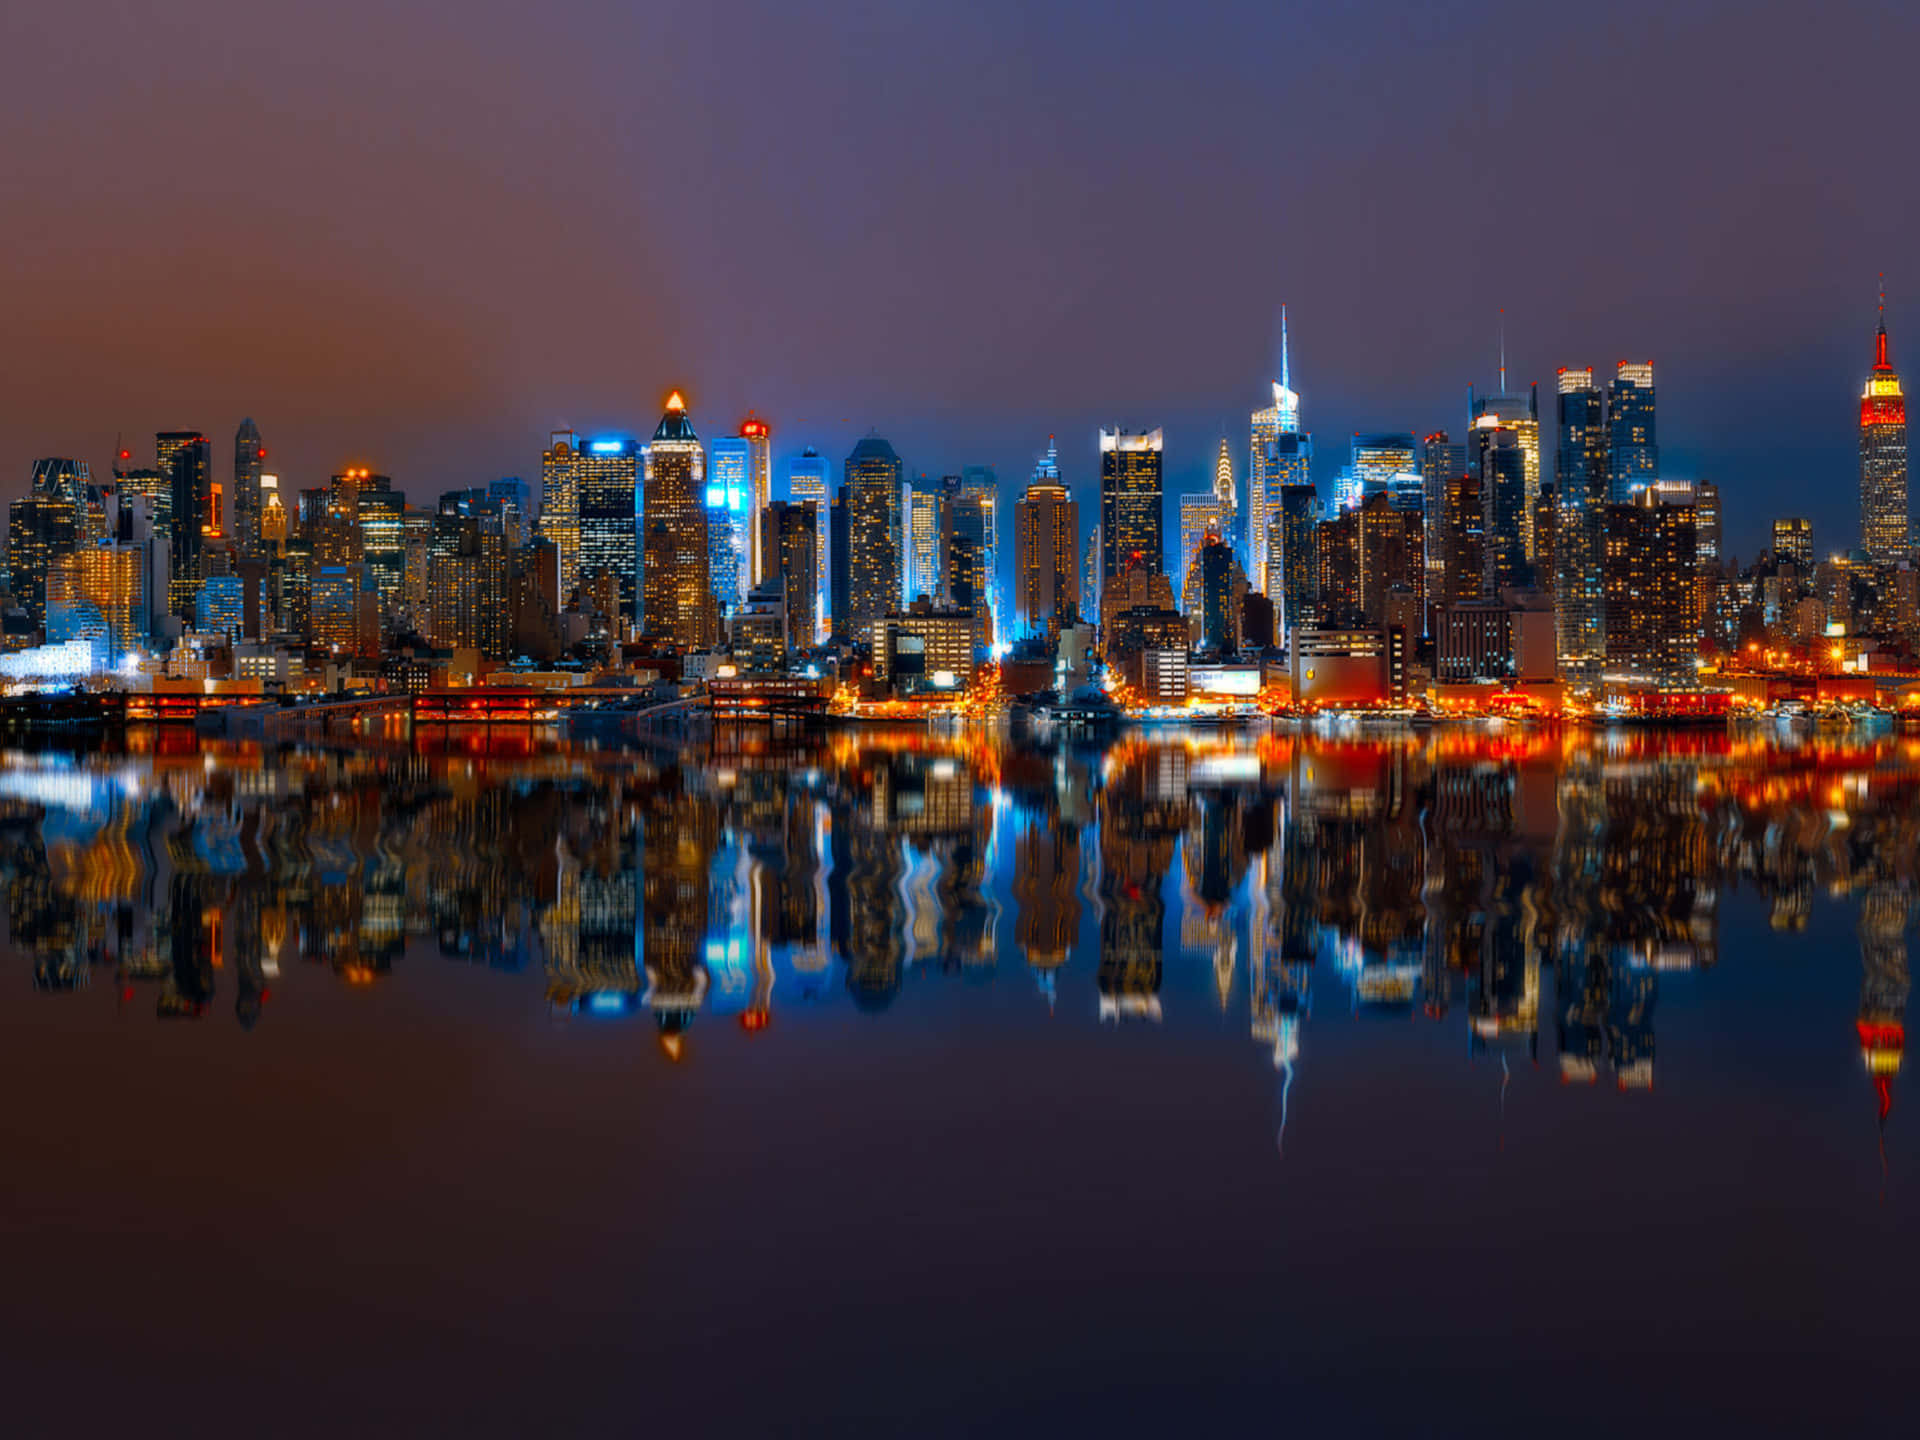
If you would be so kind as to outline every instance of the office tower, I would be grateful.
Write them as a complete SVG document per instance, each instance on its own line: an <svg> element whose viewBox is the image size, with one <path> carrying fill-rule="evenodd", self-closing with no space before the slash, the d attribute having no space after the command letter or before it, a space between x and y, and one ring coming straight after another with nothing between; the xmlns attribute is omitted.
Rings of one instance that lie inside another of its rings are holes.
<svg viewBox="0 0 1920 1440"><path fill-rule="evenodd" d="M1443 600L1448 604L1461 604L1478 598L1481 594L1484 569L1484 520L1481 499L1481 482L1478 474L1469 473L1449 479L1446 487L1444 537L1445 552Z"/></svg>
<svg viewBox="0 0 1920 1440"><path fill-rule="evenodd" d="M1180 513L1178 567L1181 580L1182 609L1191 615L1196 613L1199 602L1199 572L1197 566L1198 552L1209 536L1222 539L1228 534L1228 521L1213 490L1180 496Z"/></svg>
<svg viewBox="0 0 1920 1440"><path fill-rule="evenodd" d="M1300 397L1290 386L1286 307L1282 305L1281 376L1272 385L1272 405L1253 412L1250 418L1250 457L1247 506L1247 556L1252 574L1263 577L1269 573L1269 535L1272 515L1279 505L1277 491L1285 484L1311 484L1311 436L1300 431Z"/></svg>
<svg viewBox="0 0 1920 1440"><path fill-rule="evenodd" d="M571 466L577 528L577 583L584 586L591 582L610 605L604 612L618 634L634 620L637 611L639 562L637 545L641 450L634 440L626 436L601 436L576 449ZM514 495L501 495L494 484L487 494L499 502L503 536L510 537L518 528Z"/></svg>
<svg viewBox="0 0 1920 1440"><path fill-rule="evenodd" d="M172 487L170 473L156 468L115 469L115 487L124 508L132 500L143 502L153 533L170 546L172 533Z"/></svg>
<svg viewBox="0 0 1920 1440"><path fill-rule="evenodd" d="M647 453L643 512L646 537L642 629L648 636L688 651L710 649L719 639L719 615L710 580L710 556L704 486L706 458L678 390L672 393Z"/></svg>
<svg viewBox="0 0 1920 1440"><path fill-rule="evenodd" d="M404 494L393 489L388 476L367 476L355 490L355 523L358 531L359 553L367 568L367 576L384 614L391 614L399 604L405 573Z"/></svg>
<svg viewBox="0 0 1920 1440"><path fill-rule="evenodd" d="M1398 509L1420 509L1423 504L1422 492L1411 480L1419 475L1414 437L1406 433L1355 433L1351 441L1349 473L1353 478L1352 504L1358 504L1376 493L1390 496Z"/></svg>
<svg viewBox="0 0 1920 1440"><path fill-rule="evenodd" d="M998 538L998 485L996 472L989 466L964 466L961 471L960 490L963 496L978 507L981 513L983 541L982 560L983 581L978 592L978 606L989 616L999 613L998 585L999 581Z"/></svg>
<svg viewBox="0 0 1920 1440"><path fill-rule="evenodd" d="M1050 437L1049 450L1015 509L1015 606L1018 623L1025 635L1044 634L1057 638L1061 626L1078 616L1080 600L1078 506L1060 479L1055 447Z"/></svg>
<svg viewBox="0 0 1920 1440"><path fill-rule="evenodd" d="M961 477L944 477L939 505L941 584L937 593L948 606L975 610L983 621L990 610L988 557L991 503Z"/></svg>
<svg viewBox="0 0 1920 1440"><path fill-rule="evenodd" d="M1610 496L1613 504L1627 504L1659 480L1659 459L1656 439L1654 369L1652 362L1620 361L1609 391L1610 452L1609 457Z"/></svg>
<svg viewBox="0 0 1920 1440"><path fill-rule="evenodd" d="M529 528L532 512L530 491L526 482L518 477L503 477L490 482L486 494L499 506L505 535L509 544L516 547L526 545L530 538Z"/></svg>
<svg viewBox="0 0 1920 1440"><path fill-rule="evenodd" d="M1363 622L1360 604L1360 519L1358 509L1349 508L1330 515L1316 528L1316 584L1315 617L1319 629L1333 629L1357 626Z"/></svg>
<svg viewBox="0 0 1920 1440"><path fill-rule="evenodd" d="M1358 622L1378 629L1398 623L1411 634L1417 633L1425 608L1424 519L1419 512L1394 506L1390 494L1379 491L1365 499L1356 512L1358 573L1357 580Z"/></svg>
<svg viewBox="0 0 1920 1440"><path fill-rule="evenodd" d="M1495 445L1498 433L1507 432L1513 437L1509 443L1520 451L1520 491L1509 498L1518 540L1518 555L1529 564L1534 556L1531 519L1536 507L1540 483L1539 437L1537 387L1532 387L1526 397L1506 393L1507 374L1503 349L1500 371L1501 393L1471 398L1466 471L1477 476L1482 473L1484 452ZM1485 517L1488 543L1492 545L1497 537L1491 512ZM1483 485L1483 504L1491 504L1496 497ZM1503 547L1513 537L1498 537Z"/></svg>
<svg viewBox="0 0 1920 1440"><path fill-rule="evenodd" d="M1557 373L1558 440L1555 471L1555 530L1553 586L1556 599L1556 647L1562 674L1577 688L1599 684L1606 660L1605 555L1607 507L1611 491L1608 471L1610 443L1603 399L1590 368L1561 368Z"/></svg>
<svg viewBox="0 0 1920 1440"><path fill-rule="evenodd" d="M1209 534L1199 547L1192 563L1198 576L1197 593L1202 647L1225 654L1237 649L1239 628L1235 576L1238 569L1232 549L1218 534Z"/></svg>
<svg viewBox="0 0 1920 1440"><path fill-rule="evenodd" d="M258 518L259 551L263 555L275 551L287 541L290 531L289 517L282 498L278 474L263 471L258 478L259 507Z"/></svg>
<svg viewBox="0 0 1920 1440"><path fill-rule="evenodd" d="M571 430L552 431L549 446L542 454L542 490L538 534L555 545L559 565L560 603L565 606L578 584L580 532L579 492L582 457L579 437Z"/></svg>
<svg viewBox="0 0 1920 1440"><path fill-rule="evenodd" d="M242 631L244 615L244 583L240 575L211 575L203 580L196 598L195 628L202 632L232 636Z"/></svg>
<svg viewBox="0 0 1920 1440"><path fill-rule="evenodd" d="M32 464L30 496L63 500L75 505L77 511L87 504L89 492L92 488L90 468L86 462L62 457L36 459Z"/></svg>
<svg viewBox="0 0 1920 1440"><path fill-rule="evenodd" d="M901 592L900 557L903 518L901 512L903 465L891 445L875 433L857 443L844 462L841 502L845 509L846 544L844 566L846 577L847 633L858 643L870 641L875 623L897 609ZM841 626L840 615L835 614L836 627Z"/></svg>
<svg viewBox="0 0 1920 1440"><path fill-rule="evenodd" d="M751 532L758 519L751 492L752 443L745 435L714 439L707 448L706 508L709 540L709 568L713 590L723 615L729 615L744 602L757 562L758 542Z"/></svg>
<svg viewBox="0 0 1920 1440"><path fill-rule="evenodd" d="M9 508L8 557L13 592L32 620L35 629L45 634L47 625L47 591L49 574L58 560L78 550L78 508L69 500L44 495L13 502Z"/></svg>
<svg viewBox="0 0 1920 1440"><path fill-rule="evenodd" d="M1466 472L1465 445L1451 442L1447 431L1438 431L1427 435L1421 443L1420 460L1425 532L1424 541L1427 566L1427 588L1430 604L1438 604L1445 598L1445 554L1446 490L1448 481Z"/></svg>
<svg viewBox="0 0 1920 1440"><path fill-rule="evenodd" d="M194 612L194 594L205 572L205 553L208 540L220 535L219 494L213 481L210 443L202 433L181 431L156 434L157 468L167 475L171 491L169 611L191 622Z"/></svg>
<svg viewBox="0 0 1920 1440"><path fill-rule="evenodd" d="M747 419L739 421L739 435L747 444L747 510L754 545L767 533L759 520L774 499L774 430L752 411L747 411ZM749 557L754 585L766 579L766 560L759 550Z"/></svg>
<svg viewBox="0 0 1920 1440"><path fill-rule="evenodd" d="M148 542L108 542L83 548L55 559L47 575L47 639L53 643L77 639L95 639L101 647L99 659L104 666L115 666L128 651L139 648L150 632L153 612L148 589L151 573Z"/></svg>
<svg viewBox="0 0 1920 1440"><path fill-rule="evenodd" d="M1526 458L1521 435L1511 428L1503 426L1478 430L1480 496L1482 508L1482 595L1497 596L1502 588L1531 584L1531 568L1527 551L1531 530L1531 509L1533 502L1526 483Z"/></svg>
<svg viewBox="0 0 1920 1440"><path fill-rule="evenodd" d="M829 508L827 485L827 461L809 446L787 462L787 494L790 502L809 504L816 509L817 548L816 617L823 623L827 617L831 570ZM811 644L818 636L809 636L806 643Z"/></svg>
<svg viewBox="0 0 1920 1440"><path fill-rule="evenodd" d="M440 512L433 517L428 568L427 638L437 647L476 650L489 659L508 659L511 630L510 560L502 520L497 511L464 507L443 497ZM329 573L325 566L314 579L315 629L319 630L320 575ZM357 573L353 567L340 567L350 577Z"/></svg>
<svg viewBox="0 0 1920 1440"><path fill-rule="evenodd" d="M1318 507L1317 491L1310 482L1286 480L1278 485L1269 533L1267 573L1265 579L1267 595L1276 602L1276 634L1284 645L1295 629L1312 627L1316 622L1318 574L1317 537ZM1282 436L1280 444L1306 437Z"/></svg>
<svg viewBox="0 0 1920 1440"><path fill-rule="evenodd" d="M1213 485L1213 495L1221 514L1220 537L1231 547L1238 548L1238 498L1229 441L1223 436L1217 453Z"/></svg>
<svg viewBox="0 0 1920 1440"><path fill-rule="evenodd" d="M1663 504L1657 491L1644 489L1632 503L1608 506L1605 557L1607 672L1679 684L1694 679L1698 639L1696 570L1696 510L1692 504Z"/></svg>
<svg viewBox="0 0 1920 1440"><path fill-rule="evenodd" d="M1130 568L1143 568L1150 574L1164 574L1162 467L1163 433L1157 429L1140 433L1100 430L1101 472L1100 486L1101 580L1103 611L1107 586L1116 584Z"/></svg>
<svg viewBox="0 0 1920 1440"><path fill-rule="evenodd" d="M1899 376L1890 363L1882 297L1879 325L1876 334L1874 365L1864 387L1860 407L1860 483L1861 545L1870 563L1887 566L1909 557L1908 462L1904 398Z"/></svg>
<svg viewBox="0 0 1920 1440"><path fill-rule="evenodd" d="M1808 518L1777 518L1772 525L1773 551L1776 562L1795 565L1804 571L1811 571L1813 564L1813 543L1812 524Z"/></svg>
<svg viewBox="0 0 1920 1440"><path fill-rule="evenodd" d="M261 473L266 453L260 431L250 416L242 421L236 433L231 503L233 536L240 556L247 560L259 555L262 510Z"/></svg>
<svg viewBox="0 0 1920 1440"><path fill-rule="evenodd" d="M941 496L938 492L917 485L908 487L907 554L906 576L903 588L903 603L909 603L918 596L938 597L941 593L943 581L941 564L942 546ZM957 477L946 477L957 486Z"/></svg>
<svg viewBox="0 0 1920 1440"><path fill-rule="evenodd" d="M784 608L786 642L789 649L812 649L818 625L817 552L819 537L819 509L807 501L770 502L763 512L760 551L768 570L761 585L779 584Z"/></svg>

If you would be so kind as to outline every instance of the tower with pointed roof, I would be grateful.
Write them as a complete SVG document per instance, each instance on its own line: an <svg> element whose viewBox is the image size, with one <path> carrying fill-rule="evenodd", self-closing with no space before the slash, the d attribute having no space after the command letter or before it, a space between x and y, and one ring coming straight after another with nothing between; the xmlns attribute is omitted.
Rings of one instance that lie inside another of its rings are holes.
<svg viewBox="0 0 1920 1440"><path fill-rule="evenodd" d="M672 392L647 453L644 486L644 534L642 627L647 636L688 651L710 648L718 641L718 610L710 585L708 524L704 506L704 453L679 391Z"/></svg>
<svg viewBox="0 0 1920 1440"><path fill-rule="evenodd" d="M1890 363L1883 288L1880 302L1874 364L1863 390L1860 411L1860 478L1861 546L1869 562L1889 566L1909 556L1908 461L1904 396L1899 376Z"/></svg>
<svg viewBox="0 0 1920 1440"><path fill-rule="evenodd" d="M1280 508L1279 488L1286 484L1311 485L1311 437L1300 431L1300 397L1290 386L1290 365L1286 306L1281 309L1280 378L1272 384L1272 404L1250 414L1250 461L1248 475L1246 555L1256 578L1269 573L1269 520Z"/></svg>

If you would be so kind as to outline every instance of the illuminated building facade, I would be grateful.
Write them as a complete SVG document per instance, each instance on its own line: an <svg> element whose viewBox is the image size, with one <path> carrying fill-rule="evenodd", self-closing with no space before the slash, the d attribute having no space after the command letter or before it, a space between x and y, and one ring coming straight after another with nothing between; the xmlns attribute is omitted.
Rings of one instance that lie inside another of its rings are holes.
<svg viewBox="0 0 1920 1440"><path fill-rule="evenodd" d="M910 485L906 493L907 515L907 555L904 570L903 603L909 603L918 596L939 597L942 591L942 503L940 495L919 485ZM949 477L957 485L958 477Z"/></svg>
<svg viewBox="0 0 1920 1440"><path fill-rule="evenodd" d="M1484 523L1479 474L1468 473L1450 479L1446 486L1444 530L1445 559L1443 600L1450 605L1477 599L1481 592L1484 569Z"/></svg>
<svg viewBox="0 0 1920 1440"><path fill-rule="evenodd" d="M78 549L78 508L71 501L44 496L13 502L9 508L8 555L13 590L38 631L47 631L47 590L49 573L60 557L73 554Z"/></svg>
<svg viewBox="0 0 1920 1440"><path fill-rule="evenodd" d="M1078 557L1080 548L1077 504L1059 478L1056 453L1050 439L1049 454L1015 508L1015 605L1018 622L1025 635L1044 634L1057 638L1061 626L1079 614L1080 594Z"/></svg>
<svg viewBox="0 0 1920 1440"><path fill-rule="evenodd" d="M1814 558L1812 521L1798 516L1775 519L1772 526L1772 548L1776 562L1794 565L1809 573L1812 569Z"/></svg>
<svg viewBox="0 0 1920 1440"><path fill-rule="evenodd" d="M106 665L116 665L123 655L144 645L152 623L148 548L141 544L102 543L82 548L55 561L48 580L48 639L54 641L99 638L104 647L99 659Z"/></svg>
<svg viewBox="0 0 1920 1440"><path fill-rule="evenodd" d="M708 447L705 500L708 535L709 569L713 592L724 616L732 613L743 602L757 564L757 541L749 532L756 516L750 484L751 446L744 436L715 438Z"/></svg>
<svg viewBox="0 0 1920 1440"><path fill-rule="evenodd" d="M1213 491L1181 495L1178 562L1181 579L1181 608L1191 615L1195 613L1199 601L1197 559L1200 548L1210 536L1217 539L1225 537L1227 520Z"/></svg>
<svg viewBox="0 0 1920 1440"><path fill-rule="evenodd" d="M210 441L198 432L162 432L156 435L157 468L168 477L171 493L169 610L186 620L192 620L195 592L204 574L206 543L220 534L219 496L213 479Z"/></svg>
<svg viewBox="0 0 1920 1440"><path fill-rule="evenodd" d="M259 429L250 417L242 421L236 433L232 491L233 537L240 556L245 559L257 558L261 552L262 488L262 471L266 452Z"/></svg>
<svg viewBox="0 0 1920 1440"><path fill-rule="evenodd" d="M1297 627L1310 627L1317 623L1318 543L1318 495L1312 483L1288 482L1278 485L1268 545L1267 593L1277 606L1276 631L1282 642ZM1307 438L1300 436L1282 436L1281 445Z"/></svg>
<svg viewBox="0 0 1920 1440"><path fill-rule="evenodd" d="M1904 396L1899 376L1890 363L1883 302L1876 336L1874 365L1864 387L1860 407L1860 484L1861 546L1871 564L1890 565L1909 557L1908 460Z"/></svg>
<svg viewBox="0 0 1920 1440"><path fill-rule="evenodd" d="M639 566L637 543L641 455L636 442L626 436L602 436L589 440L574 458L575 493L577 497L578 580L599 579L601 592L614 600L614 607L606 613L617 629L631 624L636 617ZM502 526L510 529L507 507L502 505Z"/></svg>
<svg viewBox="0 0 1920 1440"><path fill-rule="evenodd" d="M1479 466L1479 493L1482 510L1482 594L1495 595L1503 588L1531 584L1530 554L1532 499L1526 482L1526 456L1521 435L1511 427L1483 427L1476 431Z"/></svg>
<svg viewBox="0 0 1920 1440"><path fill-rule="evenodd" d="M1311 437L1300 431L1300 396L1291 389L1286 311L1282 306L1281 377L1272 384L1272 403L1250 415L1250 451L1247 505L1247 559L1252 573L1263 578L1270 574L1269 550L1272 513L1278 506L1278 489L1287 484L1311 484ZM1269 581L1269 594L1277 599L1279 594Z"/></svg>
<svg viewBox="0 0 1920 1440"><path fill-rule="evenodd" d="M1696 510L1692 504L1662 504L1656 491L1646 490L1631 504L1608 506L1605 558L1607 674L1672 683L1689 682L1695 678L1698 642L1696 566Z"/></svg>
<svg viewBox="0 0 1920 1440"><path fill-rule="evenodd" d="M829 530L828 461L809 446L787 462L787 489L790 502L814 506L816 513L817 547L816 613L823 626L828 614L827 603L831 573L831 560L829 552Z"/></svg>
<svg viewBox="0 0 1920 1440"><path fill-rule="evenodd" d="M542 490L538 534L555 545L559 567L560 603L564 606L577 586L579 577L581 445L576 432L565 430L552 432L549 446L542 455Z"/></svg>
<svg viewBox="0 0 1920 1440"><path fill-rule="evenodd" d="M1499 555L1502 574L1520 563L1530 564L1534 556L1532 524L1540 486L1539 432L1536 387L1525 397L1505 393L1506 369L1503 358L1501 369L1501 393L1472 399L1467 444L1467 471L1481 478L1486 540L1489 553ZM1519 459L1499 462L1502 476L1518 464L1519 488L1511 493L1496 490L1487 483L1485 452L1496 447L1517 449ZM1498 513L1513 533L1504 533L1495 519Z"/></svg>
<svg viewBox="0 0 1920 1440"><path fill-rule="evenodd" d="M1154 575L1164 574L1162 462L1163 432L1157 429L1139 433L1103 429L1100 433L1101 472L1100 483L1101 583L1104 609L1104 591L1130 570L1141 568Z"/></svg>
<svg viewBox="0 0 1920 1440"><path fill-rule="evenodd" d="M647 453L643 514L645 528L643 630L650 637L688 651L707 650L719 640L719 616L710 581L710 554L705 497L705 455L678 391L672 393Z"/></svg>
<svg viewBox="0 0 1920 1440"><path fill-rule="evenodd" d="M1557 373L1558 445L1556 453L1553 587L1556 600L1556 644L1563 673L1572 685L1587 687L1599 682L1606 661L1606 601L1604 571L1607 507L1610 488L1608 477L1609 443L1602 392L1594 385L1591 368L1561 369Z"/></svg>
<svg viewBox="0 0 1920 1440"><path fill-rule="evenodd" d="M747 526L751 551L749 559L751 584L757 585L766 577L768 560L759 546L766 533L761 519L771 501L771 433L768 423L751 412L740 426L740 437L747 444L746 485L748 495Z"/></svg>
<svg viewBox="0 0 1920 1440"><path fill-rule="evenodd" d="M508 548L498 513L463 514L443 499L441 512L433 517L431 549L428 561L428 638L436 647L475 649L488 659L508 659L511 631L510 574ZM320 628L318 574L313 597L315 630Z"/></svg>
<svg viewBox="0 0 1920 1440"><path fill-rule="evenodd" d="M991 615L999 613L998 484L996 472L988 466L964 466L961 471L959 495L978 509L981 523L980 560L981 577L975 587L975 608L979 610L983 635L991 629Z"/></svg>
<svg viewBox="0 0 1920 1440"><path fill-rule="evenodd" d="M844 462L841 497L846 535L844 553L835 554L836 576L844 575L847 632L860 640L871 640L875 624L897 610L902 587L900 558L903 517L901 513L903 466L892 446L878 435L870 435L857 443ZM836 626L843 624L839 613L834 614Z"/></svg>
<svg viewBox="0 0 1920 1440"><path fill-rule="evenodd" d="M1239 610L1235 579L1238 569L1231 546L1216 533L1205 536L1193 558L1192 567L1197 576L1198 606L1202 646L1210 651L1229 652L1237 650L1239 641Z"/></svg>
<svg viewBox="0 0 1920 1440"><path fill-rule="evenodd" d="M391 614L400 603L405 574L404 494L393 489L388 476L365 476L354 493L355 525L358 535L360 557L367 567L368 579L384 613Z"/></svg>
<svg viewBox="0 0 1920 1440"><path fill-rule="evenodd" d="M763 513L759 551L769 569L762 586L779 585L784 608L786 644L793 649L811 649L818 628L817 551L819 540L819 509L809 502L771 502Z"/></svg>
<svg viewBox="0 0 1920 1440"><path fill-rule="evenodd" d="M1610 430L1609 477L1612 504L1626 504L1656 483L1660 476L1657 444L1654 369L1652 362L1620 361L1609 390L1608 419Z"/></svg>
<svg viewBox="0 0 1920 1440"><path fill-rule="evenodd" d="M263 471L259 477L259 504L258 527L260 553L265 554L276 551L287 542L290 532L289 515L282 498L278 474Z"/></svg>
<svg viewBox="0 0 1920 1440"><path fill-rule="evenodd" d="M944 477L939 509L940 531L941 600L948 607L973 611L976 622L976 644L991 643L991 578L990 563L992 502L963 477Z"/></svg>
<svg viewBox="0 0 1920 1440"><path fill-rule="evenodd" d="M875 676L899 693L963 691L972 679L975 649L974 638L975 619L971 611L938 607L918 600L908 611L891 613L874 622L871 632Z"/></svg>

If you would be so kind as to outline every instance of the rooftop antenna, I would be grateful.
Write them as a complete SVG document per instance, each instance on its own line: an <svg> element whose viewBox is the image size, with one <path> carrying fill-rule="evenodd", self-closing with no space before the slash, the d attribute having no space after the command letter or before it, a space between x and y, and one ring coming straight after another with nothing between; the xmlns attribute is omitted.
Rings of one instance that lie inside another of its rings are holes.
<svg viewBox="0 0 1920 1440"><path fill-rule="evenodd" d="M1287 306L1283 301L1281 319L1281 384L1284 389L1290 389L1288 336L1287 325Z"/></svg>
<svg viewBox="0 0 1920 1440"><path fill-rule="evenodd" d="M1506 342L1504 324L1504 306L1499 310L1500 324L1500 393L1503 397L1507 392Z"/></svg>

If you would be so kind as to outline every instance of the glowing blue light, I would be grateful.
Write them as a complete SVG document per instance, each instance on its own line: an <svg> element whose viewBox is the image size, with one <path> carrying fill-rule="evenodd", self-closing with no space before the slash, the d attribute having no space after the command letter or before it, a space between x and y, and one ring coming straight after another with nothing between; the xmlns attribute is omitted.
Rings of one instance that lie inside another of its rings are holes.
<svg viewBox="0 0 1920 1440"><path fill-rule="evenodd" d="M604 438L591 441L588 446L590 452L596 454L615 454L623 452L628 446L628 441L618 438Z"/></svg>
<svg viewBox="0 0 1920 1440"><path fill-rule="evenodd" d="M618 992L598 992L589 996L587 1002L589 1010L595 1013L604 1014L623 1012L627 1007L627 996Z"/></svg>

